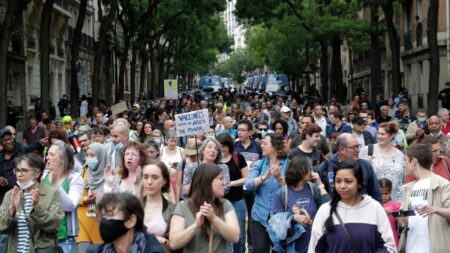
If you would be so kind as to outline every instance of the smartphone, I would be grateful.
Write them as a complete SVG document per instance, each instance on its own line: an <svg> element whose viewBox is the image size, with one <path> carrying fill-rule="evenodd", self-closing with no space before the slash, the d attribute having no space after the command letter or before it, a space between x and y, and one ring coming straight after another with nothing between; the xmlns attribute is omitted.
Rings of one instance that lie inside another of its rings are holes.
<svg viewBox="0 0 450 253"><path fill-rule="evenodd" d="M397 212L392 212L392 215L397 218L398 217L404 217L411 216L415 216L415 211L413 210L400 210Z"/></svg>

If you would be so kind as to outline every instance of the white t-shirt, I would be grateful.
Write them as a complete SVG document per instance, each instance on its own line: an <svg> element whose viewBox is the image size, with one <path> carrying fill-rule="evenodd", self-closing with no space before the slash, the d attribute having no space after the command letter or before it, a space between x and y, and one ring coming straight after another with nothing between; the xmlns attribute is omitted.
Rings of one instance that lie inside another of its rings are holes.
<svg viewBox="0 0 450 253"><path fill-rule="evenodd" d="M411 253L425 253L430 252L430 239L428 225L428 217L423 217L419 215L416 211L416 216L409 216L408 223L409 228L408 235L406 245L406 252ZM414 185L411 192L409 207L412 209L416 210L422 207L428 204L431 193L430 184L430 178L417 181Z"/></svg>
<svg viewBox="0 0 450 253"><path fill-rule="evenodd" d="M364 139L364 135L362 133L358 135L357 133L353 131L352 133L357 139L360 145L361 144L362 146L366 146Z"/></svg>

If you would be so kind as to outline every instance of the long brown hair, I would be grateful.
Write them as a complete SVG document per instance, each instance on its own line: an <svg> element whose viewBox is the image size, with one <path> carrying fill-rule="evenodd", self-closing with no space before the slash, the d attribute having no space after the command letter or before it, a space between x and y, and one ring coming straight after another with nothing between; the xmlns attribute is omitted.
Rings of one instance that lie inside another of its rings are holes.
<svg viewBox="0 0 450 253"><path fill-rule="evenodd" d="M187 196L188 198L188 203L192 213L196 214L204 203L205 202L209 203L213 206L215 214L218 216L222 215L224 211L222 199L218 198L214 198L213 194L212 183L215 178L220 175L222 171L217 165L213 164L202 164L196 168L192 178L191 187L189 192ZM205 219L201 228L207 238L210 228L210 222L206 219Z"/></svg>

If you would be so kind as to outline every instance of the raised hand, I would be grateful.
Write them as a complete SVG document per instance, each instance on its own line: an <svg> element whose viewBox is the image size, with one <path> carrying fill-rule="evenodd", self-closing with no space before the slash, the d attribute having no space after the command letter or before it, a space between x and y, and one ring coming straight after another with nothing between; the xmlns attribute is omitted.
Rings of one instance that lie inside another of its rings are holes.
<svg viewBox="0 0 450 253"><path fill-rule="evenodd" d="M36 207L39 203L40 196L40 192L38 188L35 188L31 190L32 200L33 207Z"/></svg>
<svg viewBox="0 0 450 253"><path fill-rule="evenodd" d="M214 212L214 209L212 205L206 202L204 202L204 203L200 208L200 213L210 221L212 221L216 216Z"/></svg>
<svg viewBox="0 0 450 253"><path fill-rule="evenodd" d="M138 166L136 170L136 178L134 183L135 185L139 185L141 183L142 177L142 167L140 166Z"/></svg>
<svg viewBox="0 0 450 253"><path fill-rule="evenodd" d="M106 165L104 173L105 181L105 182L108 186L112 186L114 179L114 175L110 172L112 172L112 169L110 164L109 164L107 165Z"/></svg>

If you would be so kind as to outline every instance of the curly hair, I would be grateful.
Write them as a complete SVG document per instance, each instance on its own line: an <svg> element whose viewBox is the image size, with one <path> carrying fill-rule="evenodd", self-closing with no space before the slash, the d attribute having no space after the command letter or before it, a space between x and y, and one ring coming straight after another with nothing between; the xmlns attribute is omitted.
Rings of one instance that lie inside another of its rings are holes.
<svg viewBox="0 0 450 253"><path fill-rule="evenodd" d="M121 152L121 156L120 157L122 166L117 169L116 173L122 176L123 179L127 178L129 173L127 168L125 166L125 160L124 158L126 150L130 148L134 148L139 152L140 160L140 166L143 167L147 162L148 158L145 146L139 142L129 142L129 143L125 145Z"/></svg>
<svg viewBox="0 0 450 253"><path fill-rule="evenodd" d="M289 151L287 146L282 135L277 133L271 133L266 136L270 137L270 142L273 147L277 152L277 158L280 159L285 159L287 156Z"/></svg>

